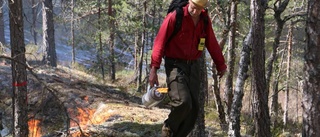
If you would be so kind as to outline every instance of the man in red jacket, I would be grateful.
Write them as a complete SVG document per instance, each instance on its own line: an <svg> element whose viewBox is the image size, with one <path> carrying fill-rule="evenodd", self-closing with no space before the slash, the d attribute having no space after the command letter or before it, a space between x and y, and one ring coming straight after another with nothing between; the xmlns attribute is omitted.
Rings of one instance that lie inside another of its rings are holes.
<svg viewBox="0 0 320 137"><path fill-rule="evenodd" d="M158 85L157 69L159 69L163 57L165 61L165 67L167 78L167 85L169 89L168 95L170 99L171 111L162 128L162 137L186 137L194 127L199 109L198 99L200 87L200 77L199 75L200 69L198 60L202 53L205 45L215 64L219 76L222 77L227 67L220 47L218 43L212 28L212 23L204 9L208 3L208 0L189 0L189 4L183 7L183 19L181 24L181 28L176 35L171 38L169 38L173 32L176 21L176 11L169 13L165 18L154 41L153 51L151 57L151 69L149 77L150 86ZM204 18L207 18L207 23L205 26L205 22Z"/></svg>

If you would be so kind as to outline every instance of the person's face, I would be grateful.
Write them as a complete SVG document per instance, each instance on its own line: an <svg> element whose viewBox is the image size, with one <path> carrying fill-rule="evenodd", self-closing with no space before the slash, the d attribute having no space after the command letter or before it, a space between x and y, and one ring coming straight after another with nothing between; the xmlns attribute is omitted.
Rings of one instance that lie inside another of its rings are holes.
<svg viewBox="0 0 320 137"><path fill-rule="evenodd" d="M189 3L188 11L189 13L192 17L196 17L200 15L202 10L205 8L196 5L190 0Z"/></svg>

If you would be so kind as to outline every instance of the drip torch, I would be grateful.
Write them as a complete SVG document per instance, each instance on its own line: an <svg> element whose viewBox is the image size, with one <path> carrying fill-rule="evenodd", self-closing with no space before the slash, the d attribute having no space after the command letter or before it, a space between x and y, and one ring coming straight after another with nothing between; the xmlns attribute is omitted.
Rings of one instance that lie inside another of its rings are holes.
<svg viewBox="0 0 320 137"><path fill-rule="evenodd" d="M150 86L148 86L147 91L142 97L142 104L148 108L150 108L157 105L159 103L165 98L165 94L168 92L168 88L161 88L157 86L154 86L150 88Z"/></svg>

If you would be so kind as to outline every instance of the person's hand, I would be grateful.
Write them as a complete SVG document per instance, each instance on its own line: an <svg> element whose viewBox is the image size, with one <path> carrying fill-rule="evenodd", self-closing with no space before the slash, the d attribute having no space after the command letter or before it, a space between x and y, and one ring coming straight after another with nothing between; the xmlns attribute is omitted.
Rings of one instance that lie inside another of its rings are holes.
<svg viewBox="0 0 320 137"><path fill-rule="evenodd" d="M219 76L219 79L222 78L226 71L227 70L221 70L223 71L218 71L217 75Z"/></svg>
<svg viewBox="0 0 320 137"><path fill-rule="evenodd" d="M149 81L150 87L153 87L155 85L159 85L158 79L157 70L155 67L152 67L150 71L149 77Z"/></svg>

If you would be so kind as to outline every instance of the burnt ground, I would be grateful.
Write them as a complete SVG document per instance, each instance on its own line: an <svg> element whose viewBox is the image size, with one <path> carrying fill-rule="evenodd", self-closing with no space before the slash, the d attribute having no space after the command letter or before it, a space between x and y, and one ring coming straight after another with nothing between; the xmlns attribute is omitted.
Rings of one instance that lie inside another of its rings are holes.
<svg viewBox="0 0 320 137"><path fill-rule="evenodd" d="M68 68L60 66L56 68L42 67L33 66L32 71L35 73L36 77L28 71L28 110L30 122L29 125L35 124L37 128L33 129L29 136L67 136L69 132L69 136L99 136L104 137L113 136L117 137L126 136L146 136L144 137L158 136L163 122L169 113L169 109L155 107L147 110L141 103L141 93L130 92L125 88L120 88L117 85L104 82L88 74ZM2 116L2 124L4 126L1 132L3 136L8 134L12 131L11 127L12 119L12 105L11 66L7 63L1 62L0 67L0 104Z"/></svg>

